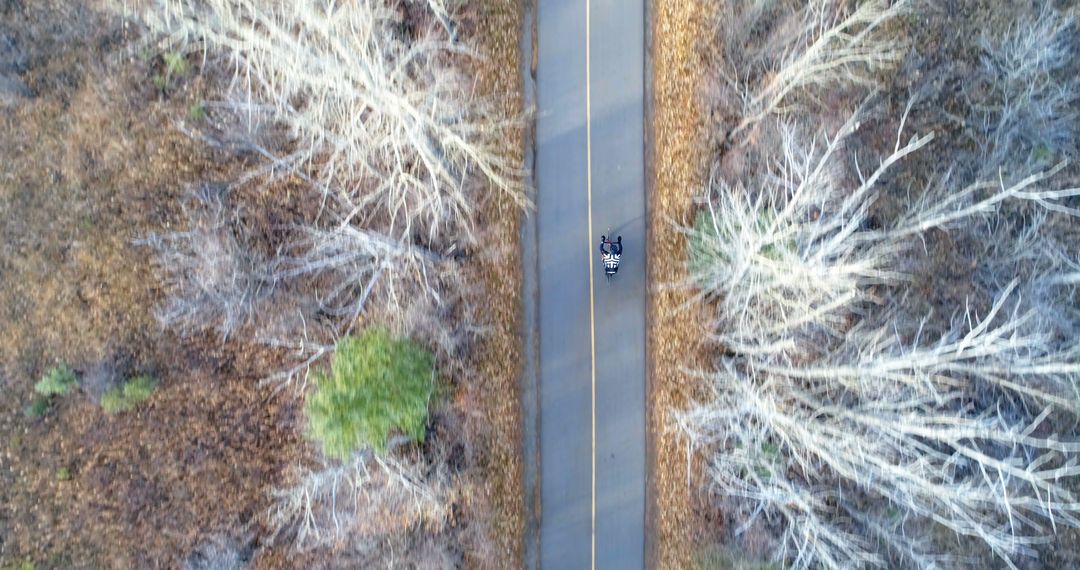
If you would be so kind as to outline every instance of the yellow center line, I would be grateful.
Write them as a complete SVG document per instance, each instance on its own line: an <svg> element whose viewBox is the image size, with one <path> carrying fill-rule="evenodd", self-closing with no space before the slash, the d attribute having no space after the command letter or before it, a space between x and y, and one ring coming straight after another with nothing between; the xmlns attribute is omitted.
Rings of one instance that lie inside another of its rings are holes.
<svg viewBox="0 0 1080 570"><path fill-rule="evenodd" d="M593 267L592 190L591 130L591 90L590 31L590 0L585 0L585 16L586 36L585 57L586 85L586 126L587 160L588 248L588 271L589 279L591 374L591 568L595 570L596 552L596 363L594 289Z"/></svg>

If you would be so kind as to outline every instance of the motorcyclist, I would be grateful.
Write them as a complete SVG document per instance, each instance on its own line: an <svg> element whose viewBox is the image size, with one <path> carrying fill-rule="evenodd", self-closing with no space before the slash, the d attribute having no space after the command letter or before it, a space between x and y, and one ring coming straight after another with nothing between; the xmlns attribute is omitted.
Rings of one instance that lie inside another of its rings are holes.
<svg viewBox="0 0 1080 570"><path fill-rule="evenodd" d="M602 235L600 246L605 273L609 277L615 275L618 270L620 262L622 250L622 239L619 235L616 241L612 242Z"/></svg>

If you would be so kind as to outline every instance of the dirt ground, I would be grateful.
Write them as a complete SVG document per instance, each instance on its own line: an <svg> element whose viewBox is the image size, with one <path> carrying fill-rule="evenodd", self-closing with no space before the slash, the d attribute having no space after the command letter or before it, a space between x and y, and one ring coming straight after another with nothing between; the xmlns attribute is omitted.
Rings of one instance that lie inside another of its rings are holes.
<svg viewBox="0 0 1080 570"><path fill-rule="evenodd" d="M287 470L310 457L310 446L303 440L298 398L258 383L279 361L264 349L212 335L181 338L161 329L152 312L164 296L145 249L134 241L183 219L178 210L181 198L194 183L232 181L246 166L238 155L219 153L179 132L177 124L198 125L200 103L214 94L212 80L199 74L195 60L185 72L168 76L162 54L132 46L133 37L120 18L97 10L92 0L0 3L0 54L32 93L0 109L0 234L6 246L0 253L0 383L8 396L0 402L0 569L29 560L41 568L174 568L200 546L224 538L257 568L309 567L320 560L293 556L284 545L262 545L261 517L269 508L270 490L284 483ZM478 380L463 385L452 401L464 413L473 455L467 475L477 483L457 516L470 527L467 566L483 569L522 566L521 432L518 389L520 342L520 274L506 271L502 261L511 251L483 251L465 264L469 278L481 283L478 319L492 329L469 349ZM518 59L519 3L492 0L475 3L471 33L487 56L477 70L479 91L496 98L509 114L522 114ZM108 417L96 402L106 388L135 373L150 373L161 381L150 401L135 412ZM52 364L68 363L83 379L79 391L57 399L41 419L24 414L36 381ZM480 231L514 248L521 215L494 192L478 207ZM519 161L524 148L520 139L513 147Z"/></svg>
<svg viewBox="0 0 1080 570"><path fill-rule="evenodd" d="M699 480L688 481L688 475L693 476L686 447L673 428L672 414L694 396L695 390L681 371L701 363L705 353L700 333L705 328L697 321L704 312L685 305L689 292L674 286L685 276L685 238L675 230L672 220L687 220L692 210L692 198L705 181L707 156L704 127L704 105L700 92L703 79L704 49L710 17L705 2L658 2L655 7L652 36L653 80L653 165L650 200L649 277L652 289L649 300L651 371L651 411L649 423L654 465L653 510L654 556L658 569L683 569L695 566L697 545L713 527L705 519L707 512L691 489L701 484Z"/></svg>
<svg viewBox="0 0 1080 570"><path fill-rule="evenodd" d="M121 21L80 2L6 2L0 10L0 43L32 95L0 110L0 232L6 245L0 252L0 369L6 397L0 404L0 566L31 560L41 568L148 568L173 566L198 544L220 534L249 530L267 505L268 491L299 448L293 408L256 383L266 365L244 347L209 338L180 339L160 329L151 312L161 295L144 249L132 242L174 219L177 196L186 186L200 181L225 179L238 167L176 131L176 120L188 120L207 87L194 72L171 78L163 89L154 80L164 65L158 55L131 50ZM23 409L33 396L32 385L49 366L65 361L84 378L80 390L58 399L42 418L27 417ZM110 417L95 402L106 388L134 373L151 373L161 384L148 403L134 412Z"/></svg>

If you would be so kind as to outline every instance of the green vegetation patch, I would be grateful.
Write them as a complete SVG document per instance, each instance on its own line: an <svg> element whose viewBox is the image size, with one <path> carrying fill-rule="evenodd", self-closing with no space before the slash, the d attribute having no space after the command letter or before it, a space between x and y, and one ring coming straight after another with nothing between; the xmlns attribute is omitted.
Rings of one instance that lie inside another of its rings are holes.
<svg viewBox="0 0 1080 570"><path fill-rule="evenodd" d="M697 213L693 226L693 231L690 235L688 249L690 272L695 278L700 278L709 273L723 255L714 244L720 239L710 219L710 213L704 209Z"/></svg>
<svg viewBox="0 0 1080 570"><path fill-rule="evenodd" d="M206 118L207 112L207 108L205 102L200 102L194 104L189 107L189 117L196 122L201 122Z"/></svg>
<svg viewBox="0 0 1080 570"><path fill-rule="evenodd" d="M309 436L320 443L326 456L343 459L360 448L371 447L380 452L386 452L389 435L396 430L415 442L423 442L428 414L428 405L434 390L434 359L431 353L410 340L392 338L384 329L368 329L359 336L346 337L337 343L330 374L315 375L315 388L309 395L305 406Z"/></svg>
<svg viewBox="0 0 1080 570"><path fill-rule="evenodd" d="M165 91L171 85L174 78L185 75L189 69L189 65L186 57L182 52L162 52L161 57L164 69L164 73L157 73L153 75L152 80L156 88L161 91Z"/></svg>
<svg viewBox="0 0 1080 570"><path fill-rule="evenodd" d="M62 364L49 369L46 373L44 377L35 384L35 391L39 394L45 397L66 394L77 385L77 379L75 373L66 365Z"/></svg>
<svg viewBox="0 0 1080 570"><path fill-rule="evenodd" d="M179 52L164 52L162 56L167 72L170 76L175 75L182 75L188 71L188 63L185 55Z"/></svg>
<svg viewBox="0 0 1080 570"><path fill-rule="evenodd" d="M714 546L699 551L696 556L695 565L698 570L779 570L780 566L770 562L746 559L721 546Z"/></svg>
<svg viewBox="0 0 1080 570"><path fill-rule="evenodd" d="M43 417L48 411L50 404L49 398L44 396L38 396L31 401L24 409L24 412L27 417L38 418Z"/></svg>
<svg viewBox="0 0 1080 570"><path fill-rule="evenodd" d="M147 375L141 375L130 379L121 385L109 389L101 398L101 405L105 412L112 415L133 410L150 398L157 385L156 379Z"/></svg>

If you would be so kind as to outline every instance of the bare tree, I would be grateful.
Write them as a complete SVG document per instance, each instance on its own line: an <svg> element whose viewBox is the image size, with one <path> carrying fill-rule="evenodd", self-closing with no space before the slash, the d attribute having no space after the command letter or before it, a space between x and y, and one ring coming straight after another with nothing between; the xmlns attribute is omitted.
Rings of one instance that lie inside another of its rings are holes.
<svg viewBox="0 0 1080 570"><path fill-rule="evenodd" d="M698 373L712 393L677 417L691 447L708 454L708 475L718 491L742 498L747 527L760 517L784 520L783 547L776 557L798 567L886 566L895 555L924 568L964 562L933 547L932 524L981 542L1008 564L1046 540L1054 525L1078 525L1080 508L1064 480L1075 476L1080 443L1034 435L1079 402L1073 380L1080 371L1080 350L1049 323L1057 311L1052 296L1021 298L1017 281L1008 282L985 316L964 311L945 335L933 339L905 309L905 267L918 237L931 229L966 231L974 221L994 218L1001 203L1023 202L1052 214L1078 215L1065 201L1080 191L1055 182L1062 165L1017 180L976 182L959 187L947 177L930 186L886 227L872 228L865 221L887 171L930 142L930 134L904 142L898 133L892 152L870 173L855 167L856 183L847 185L843 161L844 140L857 129L858 113L821 146L801 144L799 130L782 126L782 161L747 185L732 186L714 176L704 212L690 229L692 286L716 301L715 338L727 351L718 370ZM1072 273L1057 271L1032 281L1045 284L1070 281ZM921 533L904 525L917 519ZM990 396L992 404L980 403L980 394Z"/></svg>
<svg viewBox="0 0 1080 570"><path fill-rule="evenodd" d="M802 9L799 30L788 34L797 39L779 60L761 84L741 86L745 108L742 121L726 135L729 141L737 140L744 131L770 115L789 111L793 94L810 88L845 85L871 86L875 83L874 74L899 64L907 47L892 35L880 33L884 25L908 9L908 1L873 0L859 3L853 11L845 13L844 3L827 0L812 0ZM768 2L755 2L756 13L766 13Z"/></svg>
<svg viewBox="0 0 1080 570"><path fill-rule="evenodd" d="M348 217L363 225L376 218L386 220L389 236L425 235L428 241L445 234L471 231L473 199L466 176L480 174L512 202L524 207L523 172L508 160L501 146L507 134L520 127L520 122L499 117L490 103L476 96L469 77L462 73L459 60L478 55L433 28L407 31L399 4L368 0L338 4L245 0L186 0L161 3L147 15L152 24L182 42L201 41L203 46L228 53L235 67L237 92L231 106L254 122L270 118L289 127L297 150L278 160L298 170L311 170L323 189L331 189L350 205ZM445 2L432 0L429 4L441 20L448 17Z"/></svg>

